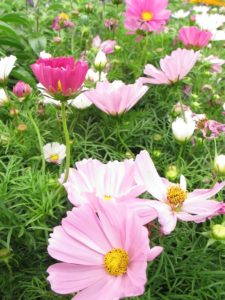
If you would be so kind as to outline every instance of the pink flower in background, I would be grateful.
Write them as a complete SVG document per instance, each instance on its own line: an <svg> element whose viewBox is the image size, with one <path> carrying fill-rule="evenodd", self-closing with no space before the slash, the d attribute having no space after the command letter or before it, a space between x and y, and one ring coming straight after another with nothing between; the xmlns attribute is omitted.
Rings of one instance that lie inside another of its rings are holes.
<svg viewBox="0 0 225 300"><path fill-rule="evenodd" d="M205 138L209 139L213 139L217 137L221 134L224 133L225 135L225 124L218 122L214 120L210 120L205 119L203 122L198 125L202 132ZM201 129L200 124L202 124L202 128Z"/></svg>
<svg viewBox="0 0 225 300"><path fill-rule="evenodd" d="M134 34L138 30L150 32L156 31L159 32L163 30L165 25L169 18L171 13L170 11L166 9L168 5L168 0L126 0L126 5L125 20L124 24L125 28L129 30L128 34L129 33Z"/></svg>
<svg viewBox="0 0 225 300"><path fill-rule="evenodd" d="M114 32L117 28L119 24L119 21L117 19L111 18L109 19L105 19L104 24L104 26L110 30L114 30Z"/></svg>
<svg viewBox="0 0 225 300"><path fill-rule="evenodd" d="M222 67L225 63L225 60L224 59L220 59L220 58L216 56L211 55L203 59L203 61L208 62L211 64L211 72L214 73L221 73L222 71Z"/></svg>
<svg viewBox="0 0 225 300"><path fill-rule="evenodd" d="M203 48L203 47L207 46L212 37L212 33L206 30L201 30L197 27L196 26L192 26L188 27L184 26L179 31L179 40L187 47Z"/></svg>
<svg viewBox="0 0 225 300"><path fill-rule="evenodd" d="M78 90L79 90L83 83L88 69L87 63L83 61L75 61L73 57L57 57L59 58L38 59L31 67L33 72L37 79L46 89L50 94L67 96L72 96Z"/></svg>
<svg viewBox="0 0 225 300"><path fill-rule="evenodd" d="M67 213L67 217L62 220L62 225L55 227L53 232L49 240L48 253L60 262L49 267L47 271L49 275L48 279L51 285L52 290L60 294L68 294L78 292L72 299L74 300L89 299L95 300L104 299L110 299L117 300L127 297L137 296L144 293L144 286L147 280L146 276L147 260L153 261L162 251L164 248L157 246L150 249L147 229L140 224L139 218L124 206L118 206L111 204L109 208L107 205L99 205L96 214L90 206L87 204L79 208L75 208Z"/></svg>
<svg viewBox="0 0 225 300"><path fill-rule="evenodd" d="M72 28L76 25L72 22L73 21L67 20L63 22L63 26L66 28Z"/></svg>
<svg viewBox="0 0 225 300"><path fill-rule="evenodd" d="M24 98L31 94L32 93L32 89L29 84L26 83L22 81L18 81L16 85L13 88L13 93L19 98Z"/></svg>
<svg viewBox="0 0 225 300"><path fill-rule="evenodd" d="M101 50L106 54L110 54L114 52L115 48L115 47L117 43L115 40L107 40L103 42L102 43L100 47Z"/></svg>
<svg viewBox="0 0 225 300"><path fill-rule="evenodd" d="M96 48L103 51L106 54L110 54L114 52L115 48L115 47L117 43L115 40L107 40L103 42L102 41L99 35L95 36L95 37L92 42L92 47Z"/></svg>
<svg viewBox="0 0 225 300"><path fill-rule="evenodd" d="M118 115L123 113L131 109L141 98L147 91L149 88L141 84L143 83L137 81L136 83L127 85L121 81L115 81L111 83L107 81L103 82L98 82L95 89L89 91L85 93L89 100L93 102L97 107L106 113L112 115Z"/></svg>
<svg viewBox="0 0 225 300"><path fill-rule="evenodd" d="M176 226L177 220L188 221L193 221L197 223L206 221L206 219L217 215L223 213L225 205L224 203L213 200L208 200L219 192L225 185L225 181L220 183L216 183L212 189L197 189L189 193L186 188L186 180L184 176L181 176L180 180L180 184L171 183L166 179L160 177L156 169L152 160L147 151L141 151L141 154L137 155L135 163L137 172L136 179L138 184L144 185L146 189L156 200L149 200L149 205L157 210L159 222L161 224L163 233L168 234L174 230Z"/></svg>
<svg viewBox="0 0 225 300"><path fill-rule="evenodd" d="M55 31L59 31L61 28L60 23L59 25L60 19L58 16L54 18L52 25L52 29Z"/></svg>
<svg viewBox="0 0 225 300"><path fill-rule="evenodd" d="M144 187L136 184L134 177L135 166L133 160L126 160L122 162L115 161L105 164L95 159L85 159L76 163L76 168L71 168L67 182L63 184L68 194L68 198L73 205L78 206L88 203L91 204L94 209L96 209L97 200L110 203L124 204L135 210L141 218L143 225L151 221L157 217L156 211L148 206L146 204L147 200L137 199L138 196L144 192ZM61 177L60 182L62 182L64 177L64 173Z"/></svg>
<svg viewBox="0 0 225 300"><path fill-rule="evenodd" d="M168 84L166 85L172 84L184 78L191 70L197 61L199 56L199 52L195 52L192 50L180 49L180 48L170 53L172 54L160 60L160 65L161 69L157 69L157 68L150 64L146 65L144 70L144 74L150 77L142 78L142 83L159 84Z"/></svg>

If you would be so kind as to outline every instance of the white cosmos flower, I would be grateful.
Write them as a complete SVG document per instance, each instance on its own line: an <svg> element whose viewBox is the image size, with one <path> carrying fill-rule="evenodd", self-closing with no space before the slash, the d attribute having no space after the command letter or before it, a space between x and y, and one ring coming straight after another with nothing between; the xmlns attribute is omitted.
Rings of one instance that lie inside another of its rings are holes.
<svg viewBox="0 0 225 300"><path fill-rule="evenodd" d="M14 66L17 58L15 56L11 55L7 57L5 57L0 59L0 82L4 82L8 77Z"/></svg>
<svg viewBox="0 0 225 300"><path fill-rule="evenodd" d="M40 83L39 84L38 82L37 87L40 92L42 96L42 100L41 103L43 103L45 105L49 104L53 105L61 107L59 106L61 106L61 102L57 100L54 99L47 91L44 86Z"/></svg>
<svg viewBox="0 0 225 300"><path fill-rule="evenodd" d="M39 57L43 59L50 58L53 56L51 54L44 51L41 51Z"/></svg>
<svg viewBox="0 0 225 300"><path fill-rule="evenodd" d="M54 143L49 143L43 146L43 149L45 160L48 162L56 164L61 164L61 163L66 156L66 147L64 144L60 144L56 142L52 142Z"/></svg>
<svg viewBox="0 0 225 300"><path fill-rule="evenodd" d="M184 119L179 117L172 123L172 131L174 136L177 141L183 142L189 140L192 136L194 132L195 128L195 122L190 118L186 118L185 122Z"/></svg>
<svg viewBox="0 0 225 300"><path fill-rule="evenodd" d="M90 68L87 73L86 76L85 80L86 79L88 81L94 82L95 83L99 81L99 72L95 72L94 70ZM101 76L100 81L106 81L107 79L107 74L105 72L101 72Z"/></svg>
<svg viewBox="0 0 225 300"><path fill-rule="evenodd" d="M182 9L181 9L177 11L172 14L172 17L176 19L181 19L185 18L190 15L190 12L189 11L185 11Z"/></svg>
<svg viewBox="0 0 225 300"><path fill-rule="evenodd" d="M87 88L83 88L81 93L74 99L68 101L69 104L78 109L82 109L81 110L86 108L92 105L92 102L86 97L85 92L85 91L89 90Z"/></svg>
<svg viewBox="0 0 225 300"><path fill-rule="evenodd" d="M210 15L205 13L206 14L197 14L196 17L196 22L198 26L202 29L210 31L213 33L220 27L224 24L225 20L225 16L223 15L218 14L214 14Z"/></svg>
<svg viewBox="0 0 225 300"><path fill-rule="evenodd" d="M211 39L213 41L224 41L225 39L225 30L215 30L213 33L212 31L213 35Z"/></svg>
<svg viewBox="0 0 225 300"><path fill-rule="evenodd" d="M225 175L225 155L221 154L221 155L216 156L214 162L214 166L217 172L222 175Z"/></svg>
<svg viewBox="0 0 225 300"><path fill-rule="evenodd" d="M4 106L3 105L8 102L8 98L6 94L4 89L1 88L0 91L0 106Z"/></svg>
<svg viewBox="0 0 225 300"><path fill-rule="evenodd" d="M207 6L194 6L193 9L195 12L200 13L207 13L208 12L210 8Z"/></svg>

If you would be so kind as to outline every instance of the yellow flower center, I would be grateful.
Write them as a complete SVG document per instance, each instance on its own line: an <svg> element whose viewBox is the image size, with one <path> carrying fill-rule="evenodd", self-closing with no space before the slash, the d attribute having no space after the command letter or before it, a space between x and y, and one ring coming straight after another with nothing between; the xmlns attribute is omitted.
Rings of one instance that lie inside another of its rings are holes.
<svg viewBox="0 0 225 300"><path fill-rule="evenodd" d="M172 209L176 209L180 207L186 199L187 197L187 192L183 190L180 186L180 185L176 184L178 185L172 185L168 188L167 193L167 200L169 204L172 208Z"/></svg>
<svg viewBox="0 0 225 300"><path fill-rule="evenodd" d="M57 85L59 93L60 92L62 92L62 84L60 80L58 80L58 84Z"/></svg>
<svg viewBox="0 0 225 300"><path fill-rule="evenodd" d="M69 20L69 16L65 13L63 13L63 12L59 14L59 16L60 20L65 21Z"/></svg>
<svg viewBox="0 0 225 300"><path fill-rule="evenodd" d="M54 163L58 161L59 157L59 155L57 154L52 154L50 157L50 161Z"/></svg>
<svg viewBox="0 0 225 300"><path fill-rule="evenodd" d="M109 195L105 195L104 198L105 201L107 201L111 200L112 197Z"/></svg>
<svg viewBox="0 0 225 300"><path fill-rule="evenodd" d="M151 21L153 17L153 14L152 13L148 11L144 11L143 13L142 11L141 18L145 21Z"/></svg>
<svg viewBox="0 0 225 300"><path fill-rule="evenodd" d="M129 261L129 257L127 253L127 252L122 249L118 248L114 248L105 255L104 260L104 265L106 272L113 276L119 276L125 274L127 271L127 269Z"/></svg>

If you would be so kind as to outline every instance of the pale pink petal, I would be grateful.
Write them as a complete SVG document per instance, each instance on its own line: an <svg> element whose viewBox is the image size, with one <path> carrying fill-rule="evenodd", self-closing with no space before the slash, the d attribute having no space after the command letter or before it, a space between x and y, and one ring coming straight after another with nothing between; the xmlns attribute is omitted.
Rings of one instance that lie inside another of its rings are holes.
<svg viewBox="0 0 225 300"><path fill-rule="evenodd" d="M156 246L152 248L151 248L149 252L147 257L148 261L152 261L161 254L164 249L162 249L164 248L160 246Z"/></svg>
<svg viewBox="0 0 225 300"><path fill-rule="evenodd" d="M225 185L225 181L224 181L220 183L216 183L213 187L214 188L208 189L197 189L192 192L188 194L188 197L186 201L185 200L185 204L189 202L197 201L202 200L206 200L212 197L218 193Z"/></svg>

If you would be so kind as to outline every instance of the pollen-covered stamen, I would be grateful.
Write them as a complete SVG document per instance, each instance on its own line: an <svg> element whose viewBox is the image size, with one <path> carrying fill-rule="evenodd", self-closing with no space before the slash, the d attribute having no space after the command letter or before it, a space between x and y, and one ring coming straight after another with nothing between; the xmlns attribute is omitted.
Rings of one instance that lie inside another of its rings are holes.
<svg viewBox="0 0 225 300"><path fill-rule="evenodd" d="M104 265L106 272L113 276L119 276L125 274L127 271L127 269L129 261L129 257L126 251L122 249L118 248L114 248L105 255L104 260Z"/></svg>
<svg viewBox="0 0 225 300"><path fill-rule="evenodd" d="M143 13L142 11L141 18L145 21L151 21L153 17L153 14L152 13L148 11L144 11Z"/></svg>
<svg viewBox="0 0 225 300"><path fill-rule="evenodd" d="M107 201L111 200L112 197L109 195L105 195L104 198L105 201Z"/></svg>
<svg viewBox="0 0 225 300"><path fill-rule="evenodd" d="M58 80L57 87L58 87L58 91L61 92L62 92L62 84L60 80Z"/></svg>
<svg viewBox="0 0 225 300"><path fill-rule="evenodd" d="M175 184L169 187L167 191L167 200L169 205L174 209L179 208L183 203L186 199L187 197L187 192L181 188L179 184L175 185Z"/></svg>
<svg viewBox="0 0 225 300"><path fill-rule="evenodd" d="M52 154L50 157L50 161L54 163L56 163L59 159L59 155L57 154Z"/></svg>

